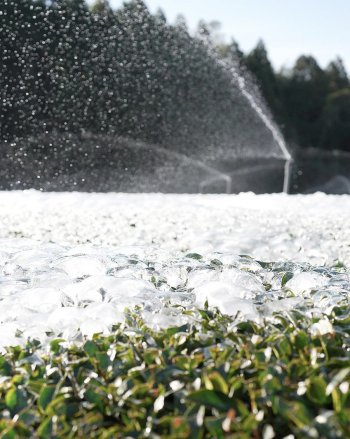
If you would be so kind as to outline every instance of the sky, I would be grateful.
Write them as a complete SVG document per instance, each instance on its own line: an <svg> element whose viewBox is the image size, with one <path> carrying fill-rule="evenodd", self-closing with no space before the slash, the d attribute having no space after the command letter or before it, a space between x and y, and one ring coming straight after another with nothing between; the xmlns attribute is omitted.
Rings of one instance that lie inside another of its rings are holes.
<svg viewBox="0 0 350 439"><path fill-rule="evenodd" d="M173 22L178 14L184 15L191 30L195 29L197 24L200 19L210 22L216 20L222 23L222 32L228 41L232 37L237 41L244 52L250 51L261 37L264 41L268 51L270 59L277 70L283 66L290 67L299 55L304 54L314 56L323 68L338 55L343 58L348 72L350 75L350 0L145 0L152 13L161 8L169 21ZM122 5L123 0L110 0L111 7L116 8Z"/></svg>

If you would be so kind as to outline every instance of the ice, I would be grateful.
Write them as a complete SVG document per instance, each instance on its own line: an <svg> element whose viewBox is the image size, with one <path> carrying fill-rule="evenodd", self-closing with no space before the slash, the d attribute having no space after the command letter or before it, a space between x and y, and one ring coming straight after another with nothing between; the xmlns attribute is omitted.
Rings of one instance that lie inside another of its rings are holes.
<svg viewBox="0 0 350 439"><path fill-rule="evenodd" d="M38 271L47 265L53 259L54 255L44 250L38 249L34 249L30 250L26 250L15 253L11 259L11 263L21 268L24 272L29 271Z"/></svg>
<svg viewBox="0 0 350 439"><path fill-rule="evenodd" d="M159 312L155 313L151 311L147 311L143 313L143 316L152 328L156 329L167 328L173 326L179 326L194 321L191 317L184 316L178 309L174 308L162 308Z"/></svg>
<svg viewBox="0 0 350 439"><path fill-rule="evenodd" d="M311 326L310 331L312 335L322 335L329 334L334 332L332 324L328 321L330 320L323 319L320 319L319 321L315 323Z"/></svg>
<svg viewBox="0 0 350 439"><path fill-rule="evenodd" d="M195 288L193 291L196 297L196 301L202 305L208 300L209 304L212 305L217 306L223 310L222 303L228 298L253 298L260 293L265 291L263 286L259 279L248 273L243 272L237 269L232 268L221 271L207 271L204 273L197 271L190 279L188 285Z"/></svg>
<svg viewBox="0 0 350 439"><path fill-rule="evenodd" d="M116 278L112 276L98 276L91 276L79 282L75 282L62 288L66 295L70 297L72 301L76 304L80 302L89 302L116 301L128 297L139 296L148 291L153 292L154 290L153 285L150 283L145 281L129 278Z"/></svg>
<svg viewBox="0 0 350 439"><path fill-rule="evenodd" d="M1 353L5 352L5 347L10 346L16 346L21 344L24 342L18 337L16 337L16 333L18 329L18 325L16 323L8 322L10 323L5 323L0 325L0 351Z"/></svg>
<svg viewBox="0 0 350 439"><path fill-rule="evenodd" d="M335 306L348 305L348 300L349 292L337 289L331 289L327 290L323 290L317 291L312 295L312 300L314 304L315 308L319 308L322 312L326 314L330 314Z"/></svg>
<svg viewBox="0 0 350 439"><path fill-rule="evenodd" d="M24 344L28 338L37 339L45 346L51 338L60 336L76 343L97 332L108 334L115 325L124 321L126 308L136 312L154 329L190 323L195 324L199 317L196 311L208 302L210 308L219 308L223 313L260 322L262 317L270 318L274 312L286 312L295 309L324 320L336 306L350 306L350 215L350 197L325 196L321 194L309 196L263 195L243 194L236 196L207 196L197 195L42 193L26 191L0 194L0 325L0 348L12 344ZM327 330L326 323L312 328L313 334Z"/></svg>
<svg viewBox="0 0 350 439"><path fill-rule="evenodd" d="M110 328L102 321L93 319L88 319L90 320L83 321L80 325L80 330L82 334L82 335L86 336L91 337L95 334L100 333L102 333L106 335L110 332Z"/></svg>
<svg viewBox="0 0 350 439"><path fill-rule="evenodd" d="M69 338L75 336L79 329L81 324L86 320L86 314L84 308L74 307L59 307L48 315L48 327L52 331L57 335L64 334Z"/></svg>
<svg viewBox="0 0 350 439"><path fill-rule="evenodd" d="M75 278L79 278L90 275L98 275L106 273L106 267L103 263L98 257L82 255L72 256L65 257L60 260L54 264L55 268L62 270L70 276Z"/></svg>
<svg viewBox="0 0 350 439"><path fill-rule="evenodd" d="M223 301L229 298L233 297L238 298L242 297L243 293L241 292L240 288L230 284L218 281L211 281L204 284L194 289L194 293L196 298L197 303L204 307L205 302L208 301L210 305L218 306L220 307Z"/></svg>
<svg viewBox="0 0 350 439"><path fill-rule="evenodd" d="M87 322L94 320L98 321L101 320L108 328L112 328L113 325L123 322L124 316L123 309L122 311L118 310L118 306L113 305L110 303L90 303L85 309L85 313Z"/></svg>
<svg viewBox="0 0 350 439"><path fill-rule="evenodd" d="M303 293L307 293L314 289L315 290L327 284L328 278L323 275L317 273L309 272L304 272L296 275L290 280L286 283L286 287L290 289L294 294L298 295L302 295Z"/></svg>
<svg viewBox="0 0 350 439"><path fill-rule="evenodd" d="M73 282L67 285L62 289L65 294L71 299L72 303L77 304L81 302L102 302L104 299L108 291L112 291L116 288L115 283L115 279L109 276L99 275L95 276L93 275L86 278L79 282Z"/></svg>
<svg viewBox="0 0 350 439"><path fill-rule="evenodd" d="M248 290L244 289L241 285L237 284L226 283L218 281L212 281L203 284L193 290L196 298L196 301L202 308L207 301L210 306L214 306L219 308L221 312L233 315L237 314L239 312L246 317L253 318L257 318L257 312L253 303L248 300L244 300Z"/></svg>
<svg viewBox="0 0 350 439"><path fill-rule="evenodd" d="M5 277L0 278L0 298L7 297L5 296L10 296L15 293L22 290L28 288L28 282L25 280L17 280L16 275L12 278L10 277L12 273L11 274L7 274L7 276Z"/></svg>
<svg viewBox="0 0 350 439"><path fill-rule="evenodd" d="M233 285L238 289L238 288L242 291L243 295L250 294L248 293L256 294L265 291L263 286L259 278L250 273L244 272L240 270L231 268L232 269L224 269L219 277L221 280L229 282Z"/></svg>
<svg viewBox="0 0 350 439"><path fill-rule="evenodd" d="M188 277L187 287L191 289L199 287L204 284L214 281L218 278L218 275L215 270L209 269L204 269L202 270L195 270L190 273Z"/></svg>
<svg viewBox="0 0 350 439"><path fill-rule="evenodd" d="M133 297L137 296L141 297L145 294L150 293L151 295L155 294L155 290L153 286L150 282L145 281L136 279L120 278L115 278L115 288L111 289L106 292L106 299L110 301L117 301L122 298L129 297Z"/></svg>
<svg viewBox="0 0 350 439"><path fill-rule="evenodd" d="M168 286L175 289L184 288L187 280L188 278L188 274L185 267L181 266L177 266L173 267L164 267L162 271L162 275Z"/></svg>
<svg viewBox="0 0 350 439"><path fill-rule="evenodd" d="M20 303L22 307L38 312L46 313L47 312L54 311L57 307L61 306L62 300L62 294L59 290L52 288L31 288L23 291L14 295L11 299Z"/></svg>
<svg viewBox="0 0 350 439"><path fill-rule="evenodd" d="M38 273L31 279L31 283L33 287L42 288L52 288L63 289L66 284L70 283L70 277L65 273L60 271L56 271L52 268L49 272L45 271Z"/></svg>
<svg viewBox="0 0 350 439"><path fill-rule="evenodd" d="M240 299L229 297L230 298L223 299L220 303L216 305L222 313L227 314L234 316L238 316L242 318L242 317L246 320L253 320L258 321L260 316L255 305L250 300Z"/></svg>
<svg viewBox="0 0 350 439"><path fill-rule="evenodd" d="M20 266L16 264L11 261L10 261L6 263L5 263L2 270L2 274L6 276L10 275L11 276L19 278L23 278L25 274L25 270Z"/></svg>
<svg viewBox="0 0 350 439"><path fill-rule="evenodd" d="M275 312L284 311L288 311L297 307L301 303L299 297L295 297L291 298L287 298L279 300L274 300L265 304L264 309L266 315L271 315Z"/></svg>

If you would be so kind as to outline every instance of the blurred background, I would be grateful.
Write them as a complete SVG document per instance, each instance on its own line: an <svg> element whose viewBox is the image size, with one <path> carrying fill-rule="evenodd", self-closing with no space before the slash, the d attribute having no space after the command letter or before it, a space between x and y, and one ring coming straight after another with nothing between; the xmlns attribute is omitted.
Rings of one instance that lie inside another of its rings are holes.
<svg viewBox="0 0 350 439"><path fill-rule="evenodd" d="M319 190L329 193L350 193L350 50L350 3L345 0L276 1L240 0L197 0L97 1L71 0L2 0L0 7L0 51L3 64L0 75L2 163L0 167L0 189L21 189L147 192L277 192L285 189L292 193L311 193Z"/></svg>

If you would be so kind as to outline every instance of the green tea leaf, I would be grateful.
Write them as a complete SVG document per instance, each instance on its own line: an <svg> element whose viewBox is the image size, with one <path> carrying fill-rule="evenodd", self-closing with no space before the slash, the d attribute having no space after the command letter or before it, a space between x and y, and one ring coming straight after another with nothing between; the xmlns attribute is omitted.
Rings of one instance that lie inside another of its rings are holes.
<svg viewBox="0 0 350 439"><path fill-rule="evenodd" d="M190 394L188 397L190 400L198 403L201 405L212 407L222 411L226 411L233 407L233 402L231 399L221 392L213 390L200 390Z"/></svg>
<svg viewBox="0 0 350 439"><path fill-rule="evenodd" d="M61 343L64 342L64 339L60 338L52 340L51 340L50 344L50 348L53 353L57 354L59 352Z"/></svg>
<svg viewBox="0 0 350 439"><path fill-rule="evenodd" d="M84 345L84 351L86 352L89 357L96 357L96 355L98 351L98 347L96 343L94 341L88 340Z"/></svg>
<svg viewBox="0 0 350 439"><path fill-rule="evenodd" d="M6 394L5 398L5 402L8 408L13 409L16 407L17 401L17 389L15 388L11 388Z"/></svg>
<svg viewBox="0 0 350 439"><path fill-rule="evenodd" d="M38 401L39 407L43 410L45 410L48 405L52 400L53 396L55 392L55 386L51 385L48 385L43 387L40 393Z"/></svg>
<svg viewBox="0 0 350 439"><path fill-rule="evenodd" d="M323 378L319 377L314 377L309 380L309 383L307 389L307 394L311 401L317 404L322 404L326 401L327 397L326 392L327 385Z"/></svg>
<svg viewBox="0 0 350 439"><path fill-rule="evenodd" d="M38 433L39 437L45 439L50 437L52 432L52 427L53 427L51 418L45 418L41 423L38 429Z"/></svg>
<svg viewBox="0 0 350 439"><path fill-rule="evenodd" d="M185 257L197 260L201 260L203 257L203 256L197 253L189 253L185 255L187 256Z"/></svg>
<svg viewBox="0 0 350 439"><path fill-rule="evenodd" d="M283 276L281 282L281 286L284 287L289 280L293 278L294 274L291 272L285 272Z"/></svg>

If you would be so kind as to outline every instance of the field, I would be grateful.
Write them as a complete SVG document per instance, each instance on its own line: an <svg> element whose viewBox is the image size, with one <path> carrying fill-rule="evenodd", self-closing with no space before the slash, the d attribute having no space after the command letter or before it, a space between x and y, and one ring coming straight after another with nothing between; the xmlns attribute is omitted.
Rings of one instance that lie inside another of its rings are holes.
<svg viewBox="0 0 350 439"><path fill-rule="evenodd" d="M22 436L61 437L235 437L239 438L350 437L350 321L349 304L350 282L350 196L308 195L188 195L47 193L25 191L0 193L0 349L0 430L5 438Z"/></svg>

